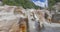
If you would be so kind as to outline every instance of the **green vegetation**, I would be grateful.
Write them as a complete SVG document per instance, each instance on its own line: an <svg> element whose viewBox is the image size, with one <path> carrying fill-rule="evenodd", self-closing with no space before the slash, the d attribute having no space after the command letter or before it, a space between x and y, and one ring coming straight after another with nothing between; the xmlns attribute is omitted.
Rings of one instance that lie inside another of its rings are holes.
<svg viewBox="0 0 60 32"><path fill-rule="evenodd" d="M37 9L41 7L36 6L29 0L4 0L2 1L4 5L5 4L10 5L21 6L25 8L36 8ZM49 0L49 6L50 10L51 8L56 2L60 2L60 0Z"/></svg>
<svg viewBox="0 0 60 32"><path fill-rule="evenodd" d="M3 0L3 4L4 4L10 5L21 6L25 8L34 8L38 9L40 7L35 6L33 3L28 0Z"/></svg>
<svg viewBox="0 0 60 32"><path fill-rule="evenodd" d="M49 0L49 10L51 10L53 5L57 2L54 0Z"/></svg>
<svg viewBox="0 0 60 32"><path fill-rule="evenodd" d="M49 10L50 10L54 8L52 6L56 4L58 2L60 2L60 0L49 0Z"/></svg>

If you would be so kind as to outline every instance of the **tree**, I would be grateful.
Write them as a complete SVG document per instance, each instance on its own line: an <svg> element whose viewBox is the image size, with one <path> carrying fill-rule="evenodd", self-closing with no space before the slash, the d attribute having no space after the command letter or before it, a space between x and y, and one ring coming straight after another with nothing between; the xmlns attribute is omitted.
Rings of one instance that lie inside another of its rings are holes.
<svg viewBox="0 0 60 32"><path fill-rule="evenodd" d="M3 0L3 2L2 0L3 4L12 5L21 6L25 8L36 8L37 9L41 7L39 7L34 5L34 3L33 3L29 0ZM49 9L52 9L52 7L55 3L60 2L60 0L48 0L49 4Z"/></svg>
<svg viewBox="0 0 60 32"><path fill-rule="evenodd" d="M54 0L49 0L49 10L51 10L53 5L57 2Z"/></svg>
<svg viewBox="0 0 60 32"><path fill-rule="evenodd" d="M60 2L60 0L55 0L56 2Z"/></svg>
<svg viewBox="0 0 60 32"><path fill-rule="evenodd" d="M40 7L33 5L35 4L29 1L31 0L3 0L3 4L12 5L18 6L22 6L24 8L34 8L38 9Z"/></svg>

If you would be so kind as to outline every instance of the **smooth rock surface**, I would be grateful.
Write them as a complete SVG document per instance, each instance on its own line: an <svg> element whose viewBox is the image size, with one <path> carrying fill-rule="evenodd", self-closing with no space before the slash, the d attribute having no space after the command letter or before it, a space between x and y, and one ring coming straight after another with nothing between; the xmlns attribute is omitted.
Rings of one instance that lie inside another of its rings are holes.
<svg viewBox="0 0 60 32"><path fill-rule="evenodd" d="M0 27L0 32L17 32L18 28L18 21L19 21L17 16L13 14L14 12L13 13L14 9L12 10L11 8L10 12L8 9L9 12L7 12L7 10L3 5L3 8L0 7L1 9L0 10L2 9L2 11L0 11ZM8 8L9 8L9 7L8 6ZM5 9L5 10L4 11L4 9Z"/></svg>

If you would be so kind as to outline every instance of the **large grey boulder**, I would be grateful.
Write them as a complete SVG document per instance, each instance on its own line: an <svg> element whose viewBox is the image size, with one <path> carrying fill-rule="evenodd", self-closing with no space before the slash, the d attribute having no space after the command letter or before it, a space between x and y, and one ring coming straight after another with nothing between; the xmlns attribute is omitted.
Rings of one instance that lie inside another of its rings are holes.
<svg viewBox="0 0 60 32"><path fill-rule="evenodd" d="M7 5L6 7L2 6L2 7L0 7L1 9L0 9L0 32L16 32L18 29L19 26L18 27L19 17L16 16L16 15L15 16L13 11L15 10L13 8L9 8ZM8 9L10 9L10 11ZM2 8L3 7L3 8ZM8 11L9 11L9 12Z"/></svg>

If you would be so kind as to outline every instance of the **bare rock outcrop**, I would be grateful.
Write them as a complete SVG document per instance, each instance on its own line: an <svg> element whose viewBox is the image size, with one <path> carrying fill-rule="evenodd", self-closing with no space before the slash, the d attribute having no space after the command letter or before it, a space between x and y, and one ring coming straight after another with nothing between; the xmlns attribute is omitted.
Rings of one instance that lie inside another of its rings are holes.
<svg viewBox="0 0 60 32"><path fill-rule="evenodd" d="M19 20L20 16L21 15L16 15L14 12L14 11L16 7L17 6L0 6L0 32L19 32L19 24L18 23L20 19ZM17 13L17 12L16 11L16 13ZM22 14L22 16L23 16L23 15ZM18 18L18 16L19 16L19 17Z"/></svg>

